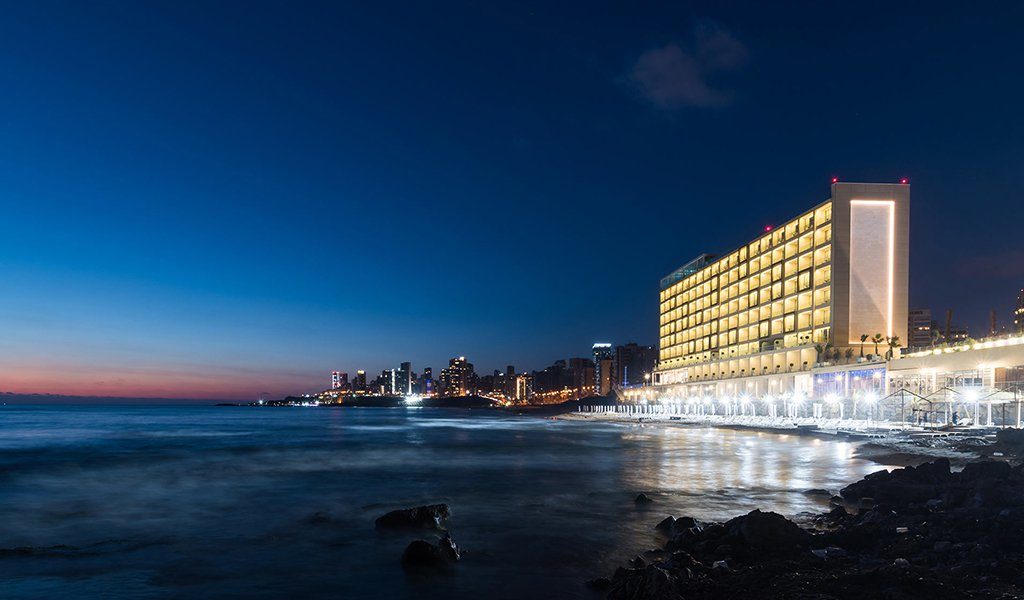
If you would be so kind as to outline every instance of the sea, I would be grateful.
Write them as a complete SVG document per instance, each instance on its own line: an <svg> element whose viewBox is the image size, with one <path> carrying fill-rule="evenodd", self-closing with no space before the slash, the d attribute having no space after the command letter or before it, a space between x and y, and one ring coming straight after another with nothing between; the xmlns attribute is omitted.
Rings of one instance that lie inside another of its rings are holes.
<svg viewBox="0 0 1024 600"><path fill-rule="evenodd" d="M826 510L828 497L809 490L836 490L884 467L855 457L855 443L776 434L710 428L561 420L480 410L405 408L6 405L0 407L0 598L189 598L598 598L585 581L610 575L630 558L664 543L654 526L667 515L722 521L758 508L793 516ZM452 507L447 529L462 551L462 561L438 573L405 570L399 559L413 539L434 539L429 532L378 532L373 520L389 510L441 502ZM633 499L643 492L654 502L638 505Z"/></svg>

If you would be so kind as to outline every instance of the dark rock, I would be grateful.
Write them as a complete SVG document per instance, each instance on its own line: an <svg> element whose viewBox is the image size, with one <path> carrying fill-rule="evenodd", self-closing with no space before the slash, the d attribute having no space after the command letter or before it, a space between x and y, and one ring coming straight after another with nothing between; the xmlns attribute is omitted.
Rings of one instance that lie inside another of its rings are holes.
<svg viewBox="0 0 1024 600"><path fill-rule="evenodd" d="M439 548L424 540L415 540L408 545L403 553L401 560L404 565L409 566L426 566L430 567L442 565L445 560Z"/></svg>
<svg viewBox="0 0 1024 600"><path fill-rule="evenodd" d="M1004 452L1017 455L1024 454L1024 429L1010 428L999 430L996 434L996 445Z"/></svg>
<svg viewBox="0 0 1024 600"><path fill-rule="evenodd" d="M411 508L396 510L389 512L375 520L375 526L380 529L400 529L423 528L441 529L441 523L450 516L450 510L447 504L434 504Z"/></svg>
<svg viewBox="0 0 1024 600"><path fill-rule="evenodd" d="M917 467L875 473L843 489L844 500L876 499L873 509L850 513L839 507L800 522L814 530L813 534L778 514L755 511L723 523L700 523L686 518L661 520L660 531L671 530L664 553L633 561L630 568L617 569L608 589L608 597L635 600L696 598L708 600L744 597L774 599L920 598L930 600L969 598L998 599L1024 597L1024 576L1019 566L1024 563L1024 467L1008 467L1002 463L975 463L960 473L951 473L948 461L940 460Z"/></svg>
<svg viewBox="0 0 1024 600"><path fill-rule="evenodd" d="M964 483L973 483L988 479L1004 480L1010 476L1012 469L1008 463L999 461L984 461L968 463L960 473L960 481Z"/></svg>
<svg viewBox="0 0 1024 600"><path fill-rule="evenodd" d="M635 499L635 503L640 504L652 503L654 501L644 493L639 493Z"/></svg>
<svg viewBox="0 0 1024 600"><path fill-rule="evenodd" d="M669 516L664 519L657 524L655 528L659 531L666 533L672 533L674 524L676 520L674 516Z"/></svg>
<svg viewBox="0 0 1024 600"><path fill-rule="evenodd" d="M832 494L829 490L818 488L804 490L804 494L810 496L828 497L831 498Z"/></svg>
<svg viewBox="0 0 1024 600"><path fill-rule="evenodd" d="M674 521L671 531L672 535L680 535L696 528L700 528L700 523L691 517L680 517Z"/></svg>
<svg viewBox="0 0 1024 600"><path fill-rule="evenodd" d="M642 557L637 556L628 563L631 568L638 569L643 569L647 564Z"/></svg>
<svg viewBox="0 0 1024 600"><path fill-rule="evenodd" d="M931 462L922 464L917 467L916 471L912 471L915 481L925 483L943 483L951 480L951 467L949 459L945 458L941 458Z"/></svg>
<svg viewBox="0 0 1024 600"><path fill-rule="evenodd" d="M607 578L602 577L593 579L587 581L587 586L595 590L602 591L608 590L611 585L611 580Z"/></svg>
<svg viewBox="0 0 1024 600"><path fill-rule="evenodd" d="M440 567L457 561L461 558L459 548L447 533L436 546L425 540L415 540L408 545L402 555L402 564L411 567Z"/></svg>
<svg viewBox="0 0 1024 600"><path fill-rule="evenodd" d="M619 569L613 577L607 598L614 600L673 599L680 598L678 591L678 578L671 574L666 570L656 565L649 565L643 569Z"/></svg>
<svg viewBox="0 0 1024 600"><path fill-rule="evenodd" d="M716 547L714 551L714 555L726 557L730 556L733 551L733 547L729 544L721 544Z"/></svg>
<svg viewBox="0 0 1024 600"><path fill-rule="evenodd" d="M452 539L450 535L446 533L440 541L438 545L438 548L441 554L448 560L454 562L458 561L461 557L459 549Z"/></svg>
<svg viewBox="0 0 1024 600"><path fill-rule="evenodd" d="M755 510L744 516L735 518L724 524L731 535L740 537L755 553L770 552L781 554L792 554L806 551L810 545L810 534L778 513Z"/></svg>

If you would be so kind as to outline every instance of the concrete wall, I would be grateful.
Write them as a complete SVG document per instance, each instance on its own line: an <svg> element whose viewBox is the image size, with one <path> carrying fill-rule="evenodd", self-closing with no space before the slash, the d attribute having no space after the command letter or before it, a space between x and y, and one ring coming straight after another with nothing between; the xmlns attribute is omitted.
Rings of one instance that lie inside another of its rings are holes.
<svg viewBox="0 0 1024 600"><path fill-rule="evenodd" d="M832 187L833 233L832 296L832 341L837 346L860 346L860 334L898 335L905 346L909 337L907 325L909 266L909 185L899 184L834 183Z"/></svg>

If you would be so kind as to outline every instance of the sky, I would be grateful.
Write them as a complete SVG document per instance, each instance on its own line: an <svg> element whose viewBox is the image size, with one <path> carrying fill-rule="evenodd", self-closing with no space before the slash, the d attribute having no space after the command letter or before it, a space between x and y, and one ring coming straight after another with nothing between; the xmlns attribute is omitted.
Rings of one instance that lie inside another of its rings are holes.
<svg viewBox="0 0 1024 600"><path fill-rule="evenodd" d="M895 182L906 176L912 185L911 301L983 333L993 308L1003 325L1024 279L1020 178L1024 170L1024 50L1019 37L1024 4L779 3L177 2L43 2L7 3L0 38L0 392L241 399L316 391L329 385L329 370L378 372L406 361L440 370L451 356L465 355L483 372L498 368L539 369L559 358L588 355L594 341L656 343L658 278L701 252L725 252L828 197L830 180Z"/></svg>

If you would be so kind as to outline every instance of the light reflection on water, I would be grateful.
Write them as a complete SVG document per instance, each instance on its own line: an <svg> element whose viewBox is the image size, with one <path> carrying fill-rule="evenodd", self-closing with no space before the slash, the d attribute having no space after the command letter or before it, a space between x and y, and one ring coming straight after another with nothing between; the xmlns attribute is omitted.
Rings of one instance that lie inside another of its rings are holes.
<svg viewBox="0 0 1024 600"><path fill-rule="evenodd" d="M558 421L500 416L484 411L119 406L115 407L5 407L0 410L0 547L70 545L64 556L0 556L0 582L5 598L100 597L350 597L593 597L583 584L586 579L609 574L617 564L659 543L652 526L667 513L722 520L758 507L791 515L823 508L822 499L803 493L810 488L837 489L881 467L852 457L853 444L743 431ZM372 519L391 508L439 501L452 504L452 533L466 557L451 574L438 578L406 577L397 561L411 535L381 535L373 530ZM637 509L632 500L641 490L656 499L652 507ZM328 523L307 521L317 511L331 515Z"/></svg>

